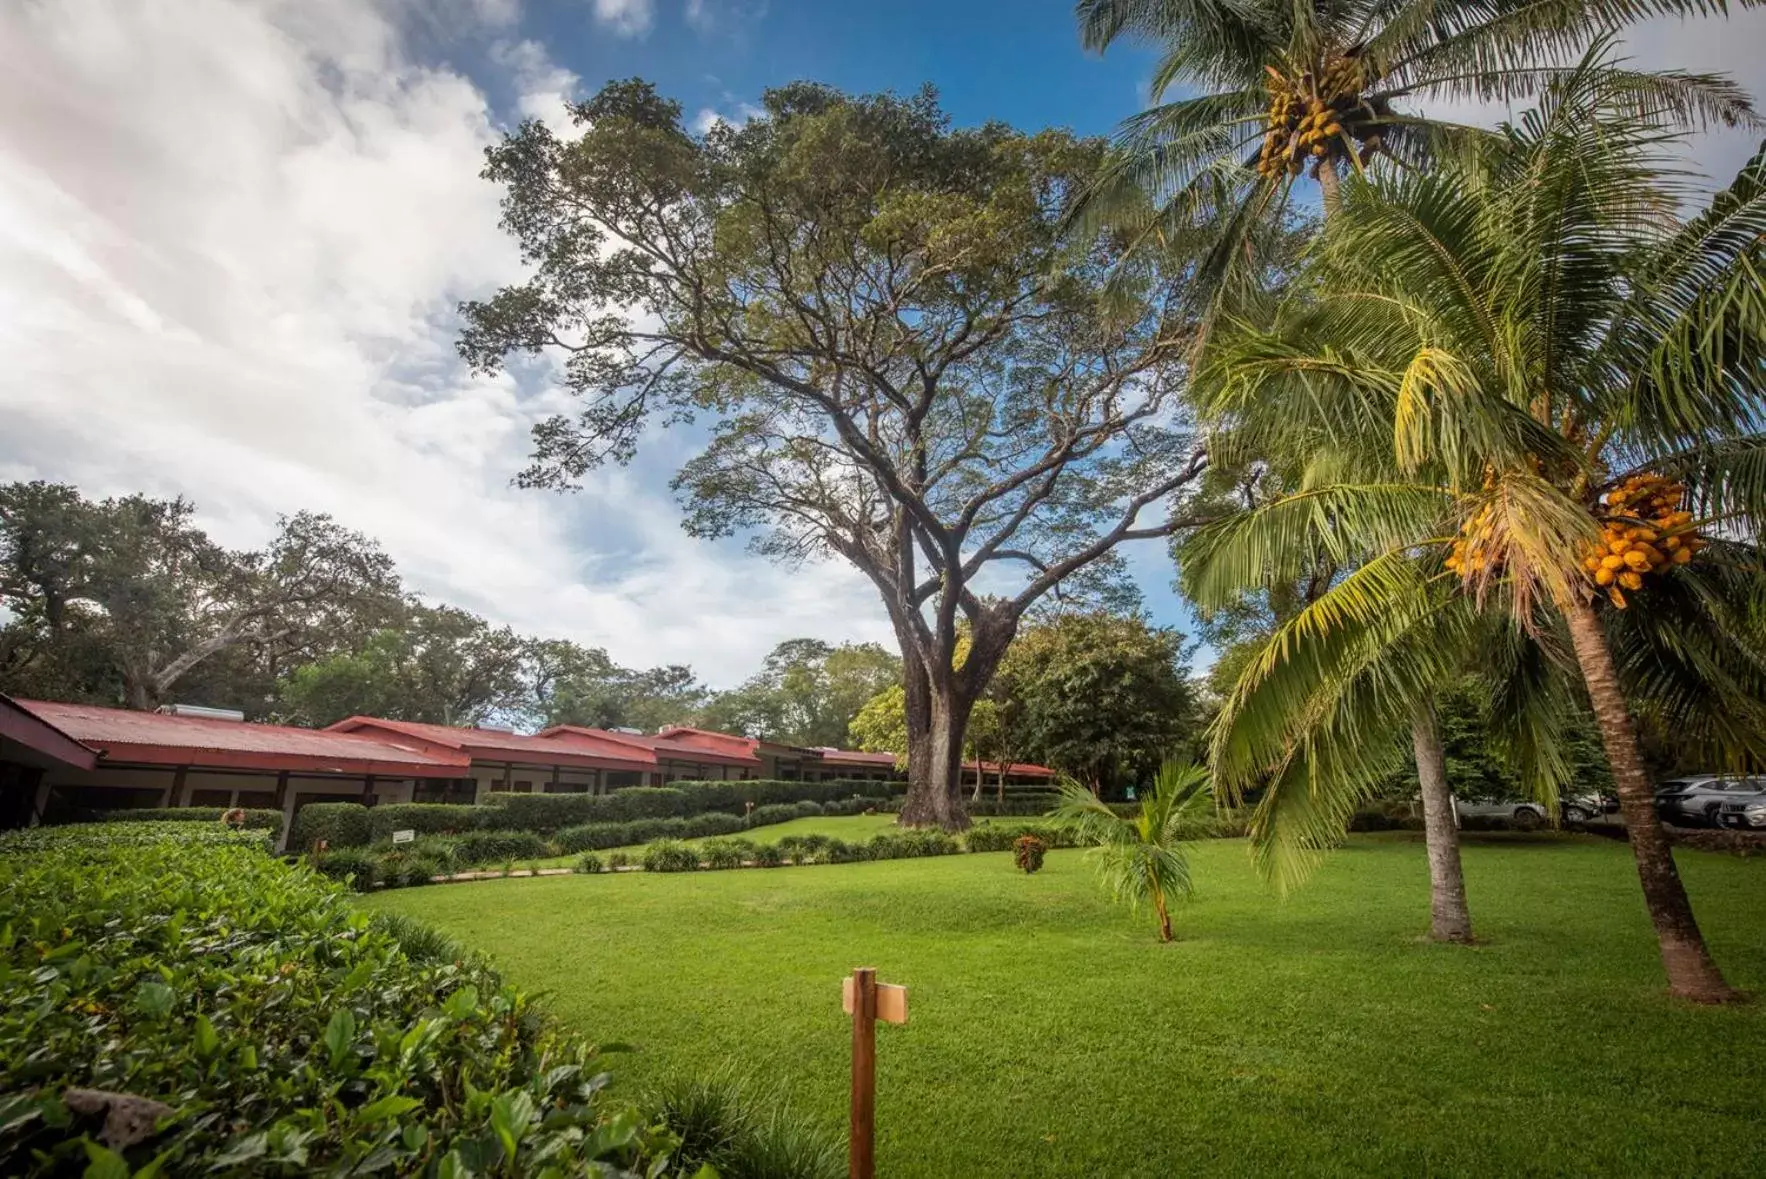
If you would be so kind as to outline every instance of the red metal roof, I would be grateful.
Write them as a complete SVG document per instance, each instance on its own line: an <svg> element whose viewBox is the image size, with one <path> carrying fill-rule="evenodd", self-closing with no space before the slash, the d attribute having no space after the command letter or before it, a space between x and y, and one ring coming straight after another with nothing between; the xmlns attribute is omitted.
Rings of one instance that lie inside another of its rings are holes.
<svg viewBox="0 0 1766 1179"><path fill-rule="evenodd" d="M1048 767L1030 763L1010 763L1005 766L1006 773L1011 776L1053 778L1057 776L1056 771ZM964 763L964 770L973 771L979 767L987 773L998 774L1002 764L995 762L983 762L969 761Z"/></svg>
<svg viewBox="0 0 1766 1179"><path fill-rule="evenodd" d="M538 736L542 738L576 738L599 743L603 748L624 746L628 748L648 751L656 758L695 763L759 767L762 762L750 753L740 752L730 746L719 748L708 742L692 743L675 735L680 730L666 730L664 735L633 734L561 724L544 730ZM747 739L715 734L731 742L746 742ZM686 732L703 733L697 729Z"/></svg>
<svg viewBox="0 0 1766 1179"><path fill-rule="evenodd" d="M413 750L369 737L341 732L134 711L59 702L18 701L27 711L101 753L108 762L184 765L266 771L282 770L396 777L457 777L470 763L465 754Z"/></svg>
<svg viewBox="0 0 1766 1179"><path fill-rule="evenodd" d="M25 759L32 764L58 763L86 770L93 769L97 760L96 752L50 722L35 714L10 697L0 694L0 742L12 742L33 754Z"/></svg>
<svg viewBox="0 0 1766 1179"><path fill-rule="evenodd" d="M655 758L645 751L620 748L589 751L542 735L536 736L489 729L450 726L358 716L331 725L328 732L377 734L379 739L408 746L414 741L427 749L438 747L465 752L474 760L509 762L619 770L645 769L655 765Z"/></svg>

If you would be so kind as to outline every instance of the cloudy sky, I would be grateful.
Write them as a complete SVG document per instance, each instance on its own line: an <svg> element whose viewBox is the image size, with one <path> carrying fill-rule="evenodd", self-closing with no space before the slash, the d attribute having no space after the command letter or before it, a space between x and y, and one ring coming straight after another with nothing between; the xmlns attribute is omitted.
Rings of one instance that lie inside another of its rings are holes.
<svg viewBox="0 0 1766 1179"><path fill-rule="evenodd" d="M583 493L567 497L512 490L533 421L562 407L540 379L474 379L454 359L455 305L519 274L516 255L497 227L497 191L477 176L483 148L523 116L555 117L565 99L634 73L651 78L702 120L742 117L765 86L805 76L864 91L936 83L959 123L992 118L1102 132L1135 108L1148 68L1144 54L1088 58L1077 49L1068 0L859 4L754 0L7 0L0 19L0 478L70 480L95 496L133 491L190 496L216 538L238 547L262 545L279 513L317 509L382 540L414 588L524 630L600 644L627 665L690 661L714 685L735 683L782 637L888 638L867 584L840 567L782 576L734 542L710 546L686 537L665 485L693 440L659 435L630 469L599 473ZM1633 42L1648 65L1733 70L1758 93L1766 88L1766 14L1752 12L1726 26L1660 24ZM1181 623L1164 556L1154 549L1133 562L1155 615ZM1746 136L1728 135L1698 145L1700 163L1730 172L1750 150Z"/></svg>

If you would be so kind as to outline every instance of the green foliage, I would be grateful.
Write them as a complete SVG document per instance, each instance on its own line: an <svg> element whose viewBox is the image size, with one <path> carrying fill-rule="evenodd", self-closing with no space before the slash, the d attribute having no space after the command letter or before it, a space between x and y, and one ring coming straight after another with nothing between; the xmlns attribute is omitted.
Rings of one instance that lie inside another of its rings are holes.
<svg viewBox="0 0 1766 1179"><path fill-rule="evenodd" d="M354 802L309 803L296 813L288 842L289 850L296 852L307 852L317 840L323 841L332 849L366 846L372 841L372 828L369 808Z"/></svg>
<svg viewBox="0 0 1766 1179"><path fill-rule="evenodd" d="M581 1172L599 1160L624 1173L666 1153L673 1142L596 1096L604 1080L584 1043L564 1033L477 961L450 958L436 944L410 953L411 934L352 910L343 892L254 848L175 838L126 847L101 837L32 854L0 856L0 962L0 1073L9 1079L0 1131L0 1169L10 1175L92 1174L325 1173L379 1169L400 1173L536 1173L544 1165ZM165 1104L129 1141L97 1145L104 1111L84 1112L65 1091L71 1087L103 1090Z"/></svg>
<svg viewBox="0 0 1766 1179"><path fill-rule="evenodd" d="M667 1083L647 1099L644 1107L681 1140L677 1156L683 1175L705 1166L722 1179L837 1179L848 1172L843 1144L812 1124L793 1116L778 1093L757 1088L722 1071L706 1077L681 1078Z"/></svg>
<svg viewBox="0 0 1766 1179"><path fill-rule="evenodd" d="M870 698L887 686L901 683L901 659L874 643L847 643L836 647L815 639L790 639L779 644L765 659L761 672L737 688L714 698L700 716L700 726L803 747L846 747L853 718Z"/></svg>
<svg viewBox="0 0 1766 1179"><path fill-rule="evenodd" d="M800 816L794 804L776 804L756 807L748 816L748 827L756 827L789 821Z"/></svg>
<svg viewBox="0 0 1766 1179"><path fill-rule="evenodd" d="M785 858L783 851L775 844L766 843L759 845L753 858L757 867L767 868L784 866Z"/></svg>
<svg viewBox="0 0 1766 1179"><path fill-rule="evenodd" d="M1140 802L1138 813L1129 819L1118 815L1079 783L1067 782L1062 787L1062 802L1051 815L1077 826L1079 841L1091 847L1101 880L1119 903L1125 902L1134 908L1151 901L1159 920L1161 941L1173 940L1169 907L1193 892L1187 857L1180 845L1186 822L1210 801L1208 773L1199 767L1169 761L1161 766L1152 788Z"/></svg>
<svg viewBox="0 0 1766 1179"><path fill-rule="evenodd" d="M1018 836L1013 845L1015 867L1028 874L1033 874L1042 868L1048 846L1042 839L1035 835L1026 835Z"/></svg>
<svg viewBox="0 0 1766 1179"><path fill-rule="evenodd" d="M381 855L366 848L344 847L322 853L313 865L318 872L331 879L348 885L358 892L368 892L377 885Z"/></svg>
<svg viewBox="0 0 1766 1179"><path fill-rule="evenodd" d="M700 869L701 858L698 850L684 843L674 840L663 839L652 842L645 848L642 863L645 870L651 872L690 872Z"/></svg>
<svg viewBox="0 0 1766 1179"><path fill-rule="evenodd" d="M682 827L682 835L686 838L697 838L737 834L748 826L741 817L723 812L712 812L693 816L685 820Z"/></svg>
<svg viewBox="0 0 1766 1179"><path fill-rule="evenodd" d="M573 870L580 874L597 874L602 872L604 867L602 858L592 852L585 852L577 857L573 865Z"/></svg>
<svg viewBox="0 0 1766 1179"><path fill-rule="evenodd" d="M924 829L895 832L883 832L873 836L866 846L867 858L884 860L957 854L963 850L963 844L955 837L935 829Z"/></svg>
<svg viewBox="0 0 1766 1179"><path fill-rule="evenodd" d="M246 847L267 851L273 841L269 833L261 829L236 830L223 825L192 824L175 821L158 821L120 824L81 824L57 827L39 827L0 832L0 854L25 854L52 851L64 848L126 848L172 842L185 846Z"/></svg>
<svg viewBox="0 0 1766 1179"><path fill-rule="evenodd" d="M219 824L223 816L232 812L235 808L219 807L174 807L170 808L147 808L105 811L95 814L93 821L104 823L133 822L210 822ZM273 836L280 836L283 822L282 812L274 809L260 808L238 808L244 819L243 826L247 828L269 830Z"/></svg>
<svg viewBox="0 0 1766 1179"><path fill-rule="evenodd" d="M661 837L685 837L686 819L653 819L622 823L590 823L567 828L557 834L556 839L561 849L567 853L589 850L600 850L642 844Z"/></svg>
<svg viewBox="0 0 1766 1179"><path fill-rule="evenodd" d="M753 857L757 846L747 839L728 839L718 838L708 840L701 845L700 852L707 867L711 869L732 869L742 867L745 861Z"/></svg>
<svg viewBox="0 0 1766 1179"><path fill-rule="evenodd" d="M996 852L1013 850L1020 839L1030 837L1038 839L1048 848L1068 848L1081 846L1081 829L1077 824L1047 822L1038 824L985 822L974 826L963 835L964 847L971 853Z"/></svg>
<svg viewBox="0 0 1766 1179"><path fill-rule="evenodd" d="M609 871L617 871L629 867L632 863L632 857L626 852L614 852L608 857L607 864Z"/></svg>
<svg viewBox="0 0 1766 1179"><path fill-rule="evenodd" d="M545 840L535 832L482 830L464 833L451 840L460 864L470 866L501 863L509 860L541 858L549 854L550 850Z"/></svg>

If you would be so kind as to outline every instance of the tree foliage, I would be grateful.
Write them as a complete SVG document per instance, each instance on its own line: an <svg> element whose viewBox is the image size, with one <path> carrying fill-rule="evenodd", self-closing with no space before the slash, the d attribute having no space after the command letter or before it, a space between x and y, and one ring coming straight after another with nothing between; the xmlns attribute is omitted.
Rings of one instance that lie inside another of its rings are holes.
<svg viewBox="0 0 1766 1179"><path fill-rule="evenodd" d="M854 719L869 700L888 687L901 687L901 659L874 643L846 643L835 646L818 640L803 638L783 641L768 655L759 673L733 690L715 696L700 714L704 727L805 747L847 747ZM905 741L894 750L904 751Z"/></svg>
<svg viewBox="0 0 1766 1179"><path fill-rule="evenodd" d="M1093 178L1102 147L1058 132L1023 135L998 125L952 131L932 95L852 97L806 83L768 92L763 118L694 135L682 127L680 107L641 82L623 82L572 108L574 139L529 122L490 152L486 175L504 186L504 222L533 265L530 279L466 306L461 353L480 369L497 369L511 352L557 352L579 413L540 425L528 485L569 486L601 461L629 459L647 422L697 415L711 420L711 443L676 478L690 533L711 538L744 531L757 550L788 561L837 555L862 570L881 594L903 651L912 779L906 821L962 822L951 801L964 726L1025 610L1047 593L1110 573L1118 543L1168 535L1184 522L1173 506L1204 465L1180 419L1181 357L1190 325L1178 309L1183 273L1145 265L1133 290L1102 298L1117 243L1063 244L1059 232L1068 201ZM960 619L973 635L972 658L953 664Z"/></svg>

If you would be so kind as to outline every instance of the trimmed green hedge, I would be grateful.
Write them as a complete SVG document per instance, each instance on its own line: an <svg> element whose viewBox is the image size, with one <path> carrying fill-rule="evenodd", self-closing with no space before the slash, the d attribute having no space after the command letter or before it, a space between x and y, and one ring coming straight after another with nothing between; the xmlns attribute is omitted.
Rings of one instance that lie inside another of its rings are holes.
<svg viewBox="0 0 1766 1179"><path fill-rule="evenodd" d="M287 845L290 852L307 852L317 840L324 840L332 849L365 846L371 841L371 821L368 808L355 802L309 803L296 813Z"/></svg>
<svg viewBox="0 0 1766 1179"><path fill-rule="evenodd" d="M0 1174L21 1177L233 1174L657 1174L676 1138L634 1110L615 1107L601 1092L601 1068L588 1047L476 959L412 958L398 931L354 910L341 889L242 842L225 847L181 836L122 846L116 824L86 839L59 836L35 854L0 856L0 1128Z"/></svg>
<svg viewBox="0 0 1766 1179"><path fill-rule="evenodd" d="M218 824L211 826L172 821L121 824L82 824L28 828L0 833L0 854L10 855L57 852L67 848L120 849L170 843L195 847L245 847L260 851L269 851L274 838L264 829L237 830Z"/></svg>
<svg viewBox="0 0 1766 1179"><path fill-rule="evenodd" d="M215 807L182 807L178 808L148 808L102 811L80 822L116 823L123 822L210 822L218 825L222 816L235 808ZM269 830L276 836L280 835L283 823L283 813L277 809L257 808L241 808L245 818L244 827Z"/></svg>

